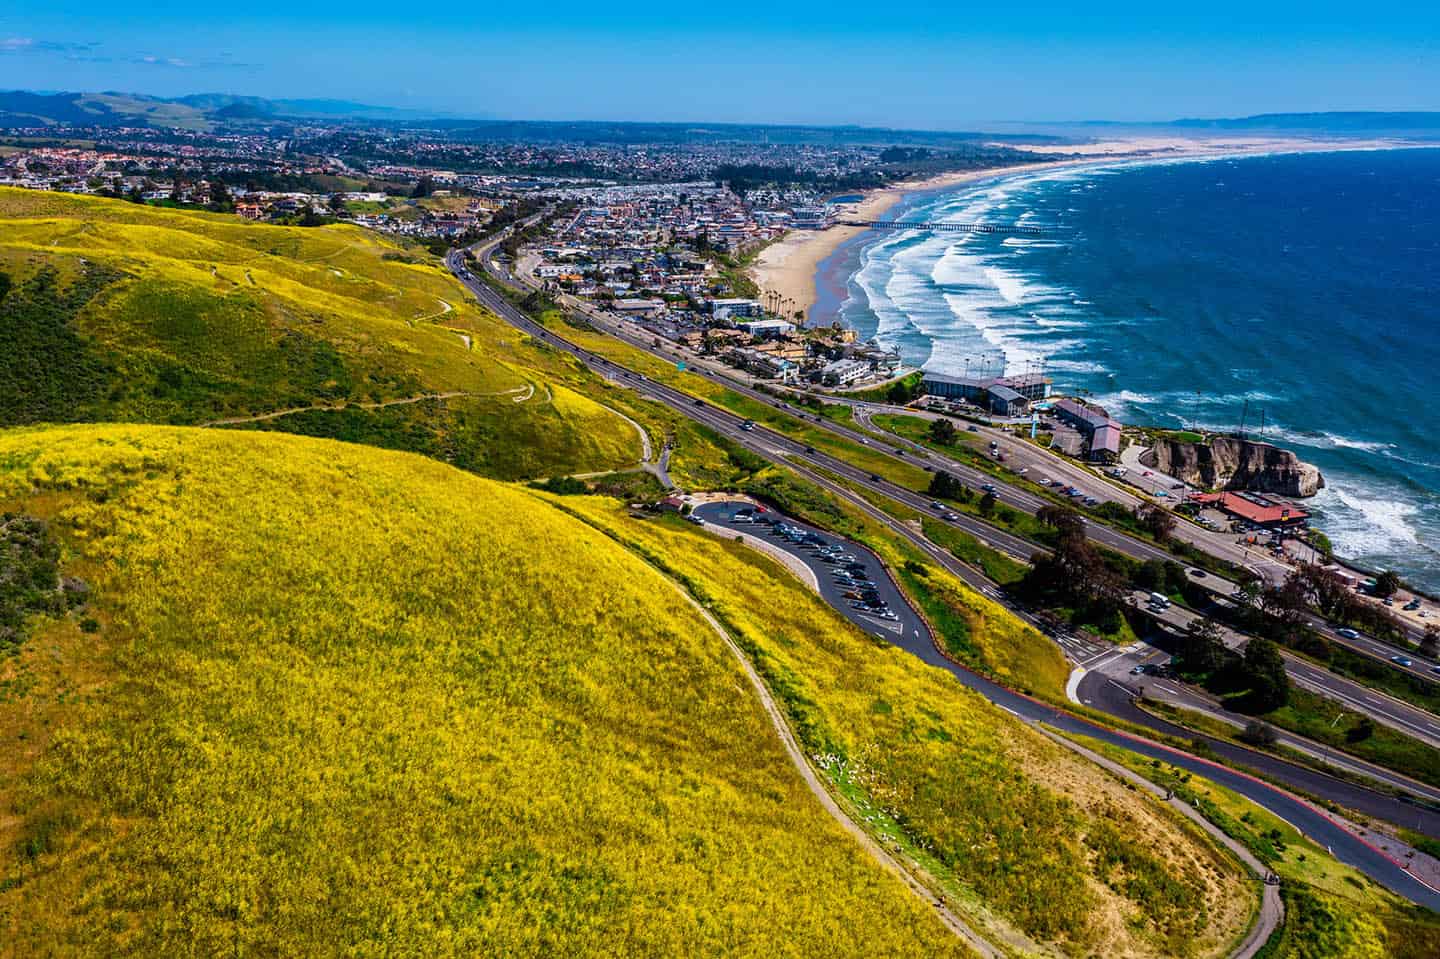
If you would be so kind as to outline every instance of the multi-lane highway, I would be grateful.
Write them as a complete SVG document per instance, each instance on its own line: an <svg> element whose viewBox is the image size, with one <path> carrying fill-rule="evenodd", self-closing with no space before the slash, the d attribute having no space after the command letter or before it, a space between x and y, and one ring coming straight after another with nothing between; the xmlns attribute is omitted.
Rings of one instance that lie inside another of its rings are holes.
<svg viewBox="0 0 1440 959"><path fill-rule="evenodd" d="M459 253L452 253L447 261L454 272L486 306L528 334L574 356L595 372L633 387L641 394L715 430L740 446L773 461L783 461L811 481L835 493L909 541L936 562L990 598L1004 602L1004 596L982 574L960 562L911 529L813 468L817 466L846 480L920 510L928 510L928 500L914 492L877 479L846 462L816 451L780 433L758 426L745 429L743 418L595 355L532 321L467 269ZM967 517L956 523L991 545L1023 557L1033 551L1031 544ZM1266 773L1286 783L1293 767L1277 761L1276 768ZM1410 823L1413 808L1397 805L1395 818ZM1013 613L1042 628L1026 611L1012 606ZM1263 765L1264 754L1250 754L1249 766ZM482 262L488 261L488 249L481 248ZM1381 796L1378 801L1399 803L1391 797Z"/></svg>
<svg viewBox="0 0 1440 959"><path fill-rule="evenodd" d="M1188 770L1232 789L1281 816L1313 840L1331 849L1335 856L1412 901L1440 910L1440 892L1417 879L1402 865L1307 802L1247 774L1059 712L1052 707L985 679L939 654L927 625L885 573L878 559L864 546L775 513L757 514L749 504L732 501L698 506L694 513L704 520L752 537L761 537L790 553L813 571L826 601L862 629L901 648L930 665L946 670L965 685L1024 721L1043 724L1064 732L1088 736ZM808 532L828 545L842 545L847 553L861 559L885 604L897 618L884 620L857 608L834 582L834 564L824 562L814 541L776 534L776 522ZM1307 784L1320 793L1339 785L1363 812L1373 793L1294 766L1297 772L1308 775ZM1115 708L1139 713L1124 695ZM1230 749L1245 754L1240 761L1253 758L1246 750ZM757 515L765 515L770 522L756 522Z"/></svg>
<svg viewBox="0 0 1440 959"><path fill-rule="evenodd" d="M953 518L945 521L930 505L932 499L760 425L742 430L742 418L681 391L619 367L564 340L530 320L477 278L466 280L486 304L533 335L572 353L597 372L621 381L699 421L766 459L783 459L796 468L817 467L857 487L866 488L963 530L984 544L1025 561L1042 547L967 514L946 512ZM990 474L895 437L892 449L878 446L871 434L830 421L732 379L700 368L694 368L692 375L710 375L734 392L798 417L878 453L896 452L912 462L923 455L926 467L946 470L974 487L992 484L999 501L1030 514L1053 501L1020 485L1006 484ZM1308 661L1286 653L1287 666L1297 684L1331 698L1405 734L1440 743L1440 727L1434 714L1312 665ZM1090 523L1086 530L1093 541L1140 560L1172 560L1173 555L1158 546L1102 524ZM611 333L638 349L654 354L653 337L645 339L583 301L568 302ZM488 255L499 242L499 236L476 248L482 266L507 285L518 286L520 282ZM1228 602L1235 585L1214 574L1195 580L1221 602ZM1081 468L1064 463L1069 470L1087 475L1091 484L1109 485ZM456 271L465 271L459 254L452 253L449 263ZM1317 618L1314 624L1339 642L1345 642ZM806 471L807 478L822 482L813 471ZM1053 475L1070 477L1059 469L1050 469ZM914 540L913 530L906 529L904 535ZM993 584L985 583L984 588L994 594ZM1015 442L997 433L1001 442ZM1016 450L1033 456L1047 454ZM845 496L849 491L831 489Z"/></svg>

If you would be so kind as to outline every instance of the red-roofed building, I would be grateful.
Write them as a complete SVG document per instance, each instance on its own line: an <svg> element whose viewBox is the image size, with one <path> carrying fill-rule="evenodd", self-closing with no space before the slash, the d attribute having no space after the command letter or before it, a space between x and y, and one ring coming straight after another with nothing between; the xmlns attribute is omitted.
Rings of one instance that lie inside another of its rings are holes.
<svg viewBox="0 0 1440 959"><path fill-rule="evenodd" d="M1219 493L1201 494L1192 494L1191 501L1204 505L1213 505L1230 516L1265 528L1282 529L1303 525L1309 518L1308 512L1290 504L1253 493L1228 491Z"/></svg>

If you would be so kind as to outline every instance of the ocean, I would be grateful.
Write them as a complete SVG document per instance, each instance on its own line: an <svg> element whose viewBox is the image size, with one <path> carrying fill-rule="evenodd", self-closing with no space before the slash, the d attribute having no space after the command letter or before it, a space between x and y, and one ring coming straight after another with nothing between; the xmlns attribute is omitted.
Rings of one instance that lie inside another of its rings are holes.
<svg viewBox="0 0 1440 959"><path fill-rule="evenodd" d="M820 268L820 296L811 318L825 323L836 317L928 369L957 374L1045 371L1063 393L1085 392L1125 422L1245 431L1290 449L1321 468L1328 486L1306 504L1341 554L1373 568L1394 568L1418 585L1440 591L1440 419L1424 411L1432 389L1440 385L1440 149L1266 155L1189 161L1165 160L1019 174L944 191L912 195L890 213L894 218L1024 224L1049 228L1041 237L917 233L866 234L842 246Z"/></svg>

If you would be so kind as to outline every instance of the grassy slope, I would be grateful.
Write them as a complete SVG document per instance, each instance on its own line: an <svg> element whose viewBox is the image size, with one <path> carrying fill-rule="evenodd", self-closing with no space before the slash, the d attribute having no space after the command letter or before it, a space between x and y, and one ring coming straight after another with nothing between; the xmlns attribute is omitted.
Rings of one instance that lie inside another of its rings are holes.
<svg viewBox="0 0 1440 959"><path fill-rule="evenodd" d="M742 545L721 540L680 521L636 521L611 500L572 496L561 503L678 576L744 640L759 669L785 705L802 741L860 813L942 877L953 900L991 930L993 940L1030 942L1032 948L1111 956L1216 954L1246 920L1249 895L1229 861L1216 856L1144 799L964 690L947 675L864 635L769 560ZM970 614L964 628L985 642L1004 641L1006 624L978 599L960 607ZM934 571L936 591L955 589Z"/></svg>
<svg viewBox="0 0 1440 959"><path fill-rule="evenodd" d="M1083 737L1085 744L1181 795L1268 865L1282 880L1288 919L1281 933L1262 955L1267 959L1355 959L1362 957L1401 959L1428 959L1440 953L1440 920L1394 895L1354 869L1339 862L1289 824L1228 789L1190 772Z"/></svg>
<svg viewBox="0 0 1440 959"><path fill-rule="evenodd" d="M93 586L99 633L82 633L71 619L40 623L21 655L0 665L0 738L21 747L0 753L0 954L253 954L666 955L726 952L745 954L960 955L959 943L827 818L794 773L724 645L652 569L535 496L416 457L301 438L135 426L17 429L0 438L0 505L48 516L66 547L65 568Z"/></svg>
<svg viewBox="0 0 1440 959"><path fill-rule="evenodd" d="M307 229L251 225L229 216L169 210L93 198L0 189L0 269L13 285L0 312L0 333L23 348L0 355L0 426L39 422L113 420L193 424L304 406L386 401L432 393L462 393L440 402L372 411L318 412L266 421L265 428L334 435L435 455L505 479L632 466L639 455L633 428L581 394L556 403L545 386L583 387L591 395L607 392L561 354L530 341L478 307L433 257L362 230L340 226ZM527 437L525 457L512 456L513 436Z"/></svg>

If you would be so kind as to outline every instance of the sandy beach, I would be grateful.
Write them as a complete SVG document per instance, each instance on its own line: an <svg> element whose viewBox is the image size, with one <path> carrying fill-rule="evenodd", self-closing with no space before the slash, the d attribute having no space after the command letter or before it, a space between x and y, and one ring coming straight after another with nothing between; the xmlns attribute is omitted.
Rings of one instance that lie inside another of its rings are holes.
<svg viewBox="0 0 1440 959"><path fill-rule="evenodd" d="M1157 159L1255 153L1376 149L1408 145L1386 140L1342 141L1274 137L1186 138L1148 137L1110 140L1066 146L1067 159L949 173L867 192L862 201L841 208L841 219L878 220L908 193L950 187L993 177L1126 159ZM834 226L822 231L796 230L764 249L748 271L761 290L773 292L788 300L787 313L799 309L809 313L817 298L816 278L820 264L842 244L866 230L858 227ZM831 317L809 317L810 321L829 322Z"/></svg>

